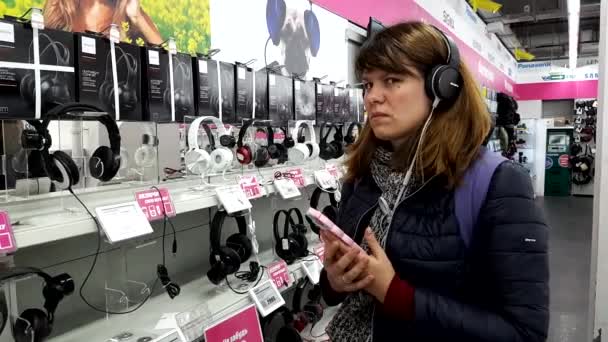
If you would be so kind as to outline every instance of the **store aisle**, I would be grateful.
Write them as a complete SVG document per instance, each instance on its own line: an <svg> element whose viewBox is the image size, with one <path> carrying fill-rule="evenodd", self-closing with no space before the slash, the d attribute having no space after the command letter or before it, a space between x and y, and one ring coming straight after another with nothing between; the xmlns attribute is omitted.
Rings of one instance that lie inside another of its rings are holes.
<svg viewBox="0 0 608 342"><path fill-rule="evenodd" d="M592 215L593 199L586 197L545 197L538 200L545 213L551 228L550 237L550 263L551 279L550 283L551 295L551 318L548 342L578 342L584 340L588 311L588 298L592 228Z"/></svg>

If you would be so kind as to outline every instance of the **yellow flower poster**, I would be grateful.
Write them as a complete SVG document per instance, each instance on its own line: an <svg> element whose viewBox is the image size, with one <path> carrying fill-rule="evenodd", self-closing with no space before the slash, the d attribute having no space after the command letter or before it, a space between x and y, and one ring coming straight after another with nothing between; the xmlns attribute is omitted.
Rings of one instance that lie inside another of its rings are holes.
<svg viewBox="0 0 608 342"><path fill-rule="evenodd" d="M191 53L203 53L208 50L210 43L210 27L209 0L0 0L0 15L20 16L32 7L42 8L46 27L78 32L90 31L108 33L111 24L116 22L120 27L123 41L140 45L149 44L159 44L171 37L175 38L179 51Z"/></svg>

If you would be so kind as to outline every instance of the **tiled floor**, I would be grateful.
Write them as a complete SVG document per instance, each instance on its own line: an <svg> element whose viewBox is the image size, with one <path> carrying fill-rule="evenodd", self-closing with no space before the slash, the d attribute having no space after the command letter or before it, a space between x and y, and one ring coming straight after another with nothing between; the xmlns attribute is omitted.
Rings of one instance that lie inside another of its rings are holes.
<svg viewBox="0 0 608 342"><path fill-rule="evenodd" d="M551 298L551 316L549 336L548 342L577 342L584 341L588 312L588 297L590 266L590 256L592 229L592 215L593 199L586 197L545 197L538 200L545 213L551 228L550 239L550 262L551 278L550 282Z"/></svg>

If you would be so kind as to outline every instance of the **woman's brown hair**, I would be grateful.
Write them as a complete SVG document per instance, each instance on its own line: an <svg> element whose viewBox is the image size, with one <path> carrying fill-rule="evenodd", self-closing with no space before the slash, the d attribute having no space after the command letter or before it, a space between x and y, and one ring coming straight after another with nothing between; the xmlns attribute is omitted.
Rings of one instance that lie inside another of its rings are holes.
<svg viewBox="0 0 608 342"><path fill-rule="evenodd" d="M74 17L76 17L79 0L47 0L44 7L45 26L54 29L59 29L68 31L72 31ZM127 20L126 12L127 0L116 0L111 1L114 7L114 12L111 23L107 23L106 27L99 27L100 30L107 30L112 23L119 25L123 22Z"/></svg>
<svg viewBox="0 0 608 342"><path fill-rule="evenodd" d="M491 118L483 101L478 86L466 65L461 60L459 68L462 78L462 87L458 98L450 103L441 103L433 114L432 120L423 137L415 166L415 177L422 179L440 175L445 176L448 188L458 184L467 168L477 157L481 146L488 134L491 126ZM355 68L358 74L371 70L381 70L392 73L411 73L407 68L415 68L424 77L434 66L446 63L448 53L445 41L440 32L430 25L418 22L406 22L389 27L378 33L364 44L357 58ZM371 161L375 151L383 142L375 136L370 125L366 123L357 141L350 147L346 163L348 168L347 180L352 180L369 175ZM413 134L407 143L394 153L393 168L406 171L413 158L421 129L420 127L417 134Z"/></svg>

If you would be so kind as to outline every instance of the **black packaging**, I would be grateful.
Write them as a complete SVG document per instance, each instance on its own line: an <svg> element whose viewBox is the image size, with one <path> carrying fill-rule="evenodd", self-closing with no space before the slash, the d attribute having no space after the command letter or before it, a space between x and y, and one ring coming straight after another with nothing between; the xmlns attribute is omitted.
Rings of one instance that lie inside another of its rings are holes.
<svg viewBox="0 0 608 342"><path fill-rule="evenodd" d="M241 123L244 119L252 119L254 98L253 97L254 84L253 77L253 70L244 66L237 65L235 66L236 86L236 108L235 123Z"/></svg>
<svg viewBox="0 0 608 342"><path fill-rule="evenodd" d="M316 83L316 108L317 124L328 122L333 122L334 114L334 85L329 84L329 85L326 84Z"/></svg>
<svg viewBox="0 0 608 342"><path fill-rule="evenodd" d="M151 48L144 48L143 57L144 73L142 79L142 91L144 102L144 121L168 122L172 121L171 113L170 98L169 65L168 53L165 49Z"/></svg>
<svg viewBox="0 0 608 342"><path fill-rule="evenodd" d="M193 58L196 77L195 78L195 90L197 116L212 116L219 117L219 107L218 74L217 61L205 58L197 57L198 58Z"/></svg>
<svg viewBox="0 0 608 342"><path fill-rule="evenodd" d="M335 97L334 95L334 123L343 123L348 121L350 113L350 101L349 92L347 88L336 87L334 90Z"/></svg>
<svg viewBox="0 0 608 342"><path fill-rule="evenodd" d="M311 81L302 81L294 78L294 94L295 116L295 120L309 120L314 121L316 116L315 89L315 83Z"/></svg>
<svg viewBox="0 0 608 342"><path fill-rule="evenodd" d="M349 95L349 114L346 121L349 122L358 122L358 103L359 99L357 95L358 95L357 88L350 88L348 89Z"/></svg>
<svg viewBox="0 0 608 342"><path fill-rule="evenodd" d="M16 68L12 66L0 66L0 119L35 119L35 91L36 87L34 67L33 30L29 24L19 23L14 21L0 20L0 65L4 62L22 63L28 67ZM41 117L59 103L75 102L74 47L73 33L53 30L40 30L38 35L39 39L40 63L47 68L58 67L56 71L50 70L41 70L40 74L41 90Z"/></svg>
<svg viewBox="0 0 608 342"><path fill-rule="evenodd" d="M293 79L287 77L270 73L269 72L268 79L269 116L269 118L274 126L287 126L289 121L294 119L293 96Z"/></svg>
<svg viewBox="0 0 608 342"><path fill-rule="evenodd" d="M265 69L256 72L255 83L255 119L268 120L268 75Z"/></svg>
<svg viewBox="0 0 608 342"><path fill-rule="evenodd" d="M235 66L232 63L220 62L220 71L219 73L220 77L220 81L222 104L222 113L221 118L222 122L227 123L235 123L236 118L235 113L235 74L234 70Z"/></svg>
<svg viewBox="0 0 608 342"><path fill-rule="evenodd" d="M175 117L175 122L182 122L185 116L195 116L194 86L192 62L190 54L178 53L172 56L173 71L174 89ZM170 103L170 98L165 100Z"/></svg>
<svg viewBox="0 0 608 342"><path fill-rule="evenodd" d="M140 48L133 45L122 43L115 44L115 55L116 61L120 115L118 119L115 110L115 90L112 70L112 57L110 41L105 38L88 34L76 34L77 58L77 69L78 101L97 106L108 112L117 120L142 121L141 90L141 67Z"/></svg>

